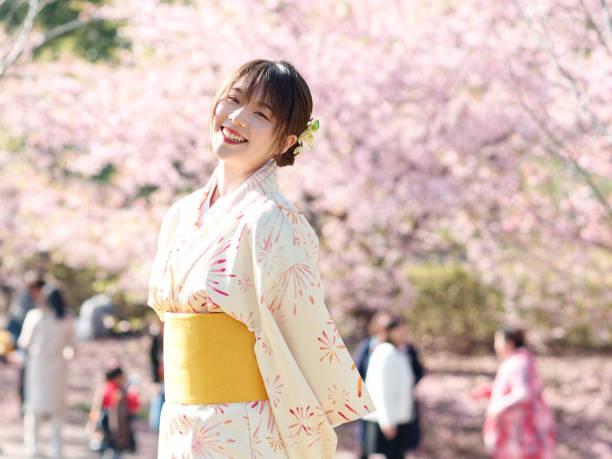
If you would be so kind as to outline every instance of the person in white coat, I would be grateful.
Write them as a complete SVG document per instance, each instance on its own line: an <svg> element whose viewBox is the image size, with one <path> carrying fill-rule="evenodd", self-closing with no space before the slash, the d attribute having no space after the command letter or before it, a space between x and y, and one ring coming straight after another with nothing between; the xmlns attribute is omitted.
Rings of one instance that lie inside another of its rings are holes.
<svg viewBox="0 0 612 459"><path fill-rule="evenodd" d="M65 409L65 395L67 383L67 361L74 355L74 325L72 319L68 317L64 300L58 289L46 290L45 300L41 306L31 310L27 313L17 345L27 353L25 385L24 443L30 455L35 456L40 453L38 441L38 427L43 416L49 416L52 432L51 443L51 457L61 457L62 443L61 439L62 419Z"/></svg>
<svg viewBox="0 0 612 459"><path fill-rule="evenodd" d="M365 384L375 405L376 411L364 419L374 422L366 423L364 452L366 455L376 453L384 454L389 459L403 458L405 450L405 441L409 433L410 423L414 417L414 393L415 377L407 353L399 349L407 340L408 330L404 320L399 317L394 317L380 334L379 344L374 348L370 358Z"/></svg>

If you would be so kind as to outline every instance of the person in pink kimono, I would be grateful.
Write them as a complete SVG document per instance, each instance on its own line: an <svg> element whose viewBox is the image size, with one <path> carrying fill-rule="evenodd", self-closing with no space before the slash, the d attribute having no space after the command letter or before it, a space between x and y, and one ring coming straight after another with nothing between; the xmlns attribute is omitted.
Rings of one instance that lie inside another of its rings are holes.
<svg viewBox="0 0 612 459"><path fill-rule="evenodd" d="M483 431L483 435L486 448L494 459L546 459L554 457L554 451L556 444L556 437L554 417L550 409L545 403L542 396L543 385L537 373L533 354L527 349L523 331L515 327L504 326L498 330L495 336L495 351L502 362L498 370L492 387L482 387L474 393L475 397L490 396Z"/></svg>
<svg viewBox="0 0 612 459"><path fill-rule="evenodd" d="M219 163L206 186L181 199L170 208L163 221L151 274L148 303L164 322L164 378L166 399L160 419L159 458L333 458L336 447L335 426L367 415L374 407L356 368L325 305L318 265L318 238L305 217L282 195L276 180L277 168L293 165L297 156L307 151L320 124L311 117L312 98L307 84L291 63L257 59L242 65L224 82L213 101L209 126L212 150Z"/></svg>

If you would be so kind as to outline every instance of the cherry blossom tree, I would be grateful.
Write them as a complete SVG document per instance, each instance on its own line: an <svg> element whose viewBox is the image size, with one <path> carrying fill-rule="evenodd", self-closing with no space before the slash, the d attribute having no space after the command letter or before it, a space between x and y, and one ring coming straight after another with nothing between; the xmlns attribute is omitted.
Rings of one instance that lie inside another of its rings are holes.
<svg viewBox="0 0 612 459"><path fill-rule="evenodd" d="M45 251L55 263L99 269L101 279L111 273L121 278L117 286L142 302L158 226L170 202L203 185L216 164L208 145L207 122L211 98L225 75L250 57L284 58L295 64L310 84L315 100L314 114L322 125L315 148L297 159L295 167L280 171L281 188L307 215L322 239L320 262L332 311L408 307L415 293L408 282L407 267L420 263L461 261L504 294L507 316L537 318L548 338L562 335L578 320L605 341L612 297L612 160L609 131L612 102L612 28L605 0L522 1L481 3L477 1L351 2L345 0L300 2L276 0L219 4L213 1L171 2L147 0L103 5L96 14L108 20L128 19L118 31L133 47L118 54L116 64L92 63L65 55L54 61L23 60L8 68L0 86L0 196L5 204L0 210L1 272L7 282L15 282L25 260Z"/></svg>

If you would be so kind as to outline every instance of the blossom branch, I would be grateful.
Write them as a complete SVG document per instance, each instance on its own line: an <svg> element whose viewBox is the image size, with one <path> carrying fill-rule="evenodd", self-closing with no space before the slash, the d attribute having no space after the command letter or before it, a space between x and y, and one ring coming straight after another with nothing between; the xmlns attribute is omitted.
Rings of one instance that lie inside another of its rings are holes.
<svg viewBox="0 0 612 459"><path fill-rule="evenodd" d="M604 20L605 20L609 28L609 32L611 36L612 34L612 14L607 4L606 0L600 0L600 1L604 16Z"/></svg>
<svg viewBox="0 0 612 459"><path fill-rule="evenodd" d="M583 0L580 0L581 5L585 15L588 24L595 32L597 36L599 42L604 48L609 55L612 55L612 51L611 51L605 38L600 28L595 21L592 16ZM605 0L601 0L604 4L605 4Z"/></svg>
<svg viewBox="0 0 612 459"><path fill-rule="evenodd" d="M25 18L16 34L17 37L12 48L9 52L6 57L4 57L0 63L0 76L1 78L10 65L11 65L17 60L22 53L24 49L32 29L36 17L40 10L39 7L41 3L37 0L29 0L28 12Z"/></svg>
<svg viewBox="0 0 612 459"><path fill-rule="evenodd" d="M608 220L612 220L612 208L603 193L593 179L592 174L582 167L566 148L562 141L552 132L546 124L525 101L523 97L519 97L520 103L523 108L529 115L555 147L567 153L567 155L562 154L557 150L549 146L545 146L545 150L552 156L560 160L565 163L569 163L583 178L600 204L605 208Z"/></svg>
<svg viewBox="0 0 612 459"><path fill-rule="evenodd" d="M54 28L46 32L41 42L31 49L31 54L35 54L37 50L44 46L46 44L59 36L77 29L90 24L97 22L103 21L103 18L92 18L88 20L84 21L78 18L61 25Z"/></svg>

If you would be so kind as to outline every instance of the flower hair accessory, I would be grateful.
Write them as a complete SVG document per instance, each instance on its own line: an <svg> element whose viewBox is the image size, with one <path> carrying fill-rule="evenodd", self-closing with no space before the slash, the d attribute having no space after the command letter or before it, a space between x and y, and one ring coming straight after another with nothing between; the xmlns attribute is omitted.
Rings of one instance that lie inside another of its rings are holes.
<svg viewBox="0 0 612 459"><path fill-rule="evenodd" d="M300 134L297 140L298 146L294 149L293 154L298 155L302 153L306 150L310 150L314 143L314 134L318 131L319 127L319 120L312 118L308 121L306 129Z"/></svg>

